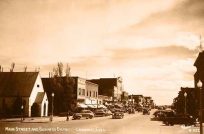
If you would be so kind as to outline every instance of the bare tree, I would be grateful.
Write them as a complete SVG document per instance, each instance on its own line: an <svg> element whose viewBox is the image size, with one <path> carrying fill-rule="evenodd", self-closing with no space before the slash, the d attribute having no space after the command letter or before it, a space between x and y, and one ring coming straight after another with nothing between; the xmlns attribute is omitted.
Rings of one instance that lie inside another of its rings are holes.
<svg viewBox="0 0 204 134"><path fill-rule="evenodd" d="M66 72L66 77L70 77L71 74L70 73L71 68L70 67L68 63L66 66L65 74Z"/></svg>
<svg viewBox="0 0 204 134"><path fill-rule="evenodd" d="M27 66L24 67L24 72L27 72Z"/></svg>
<svg viewBox="0 0 204 134"><path fill-rule="evenodd" d="M63 63L62 62L58 62L58 65L57 63L59 77L62 77L63 75Z"/></svg>
<svg viewBox="0 0 204 134"><path fill-rule="evenodd" d="M14 61L11 65L10 73L11 72L15 71L14 70L15 64Z"/></svg>

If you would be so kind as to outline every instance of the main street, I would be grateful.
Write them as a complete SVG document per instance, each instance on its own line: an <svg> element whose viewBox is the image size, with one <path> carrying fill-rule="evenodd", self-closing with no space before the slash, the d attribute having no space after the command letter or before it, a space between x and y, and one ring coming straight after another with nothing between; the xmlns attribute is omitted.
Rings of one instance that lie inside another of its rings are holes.
<svg viewBox="0 0 204 134"><path fill-rule="evenodd" d="M136 111L136 114L125 114L125 117L122 119L112 119L111 116L107 117L98 117L91 119L72 120L68 121L62 120L64 121L58 121L50 123L50 122L45 123L33 122L19 123L21 122L0 122L0 134L9 133L7 134L21 133L32 134L38 132L42 132L46 134L56 133L61 134L197 134L198 132L198 128L179 126L181 125L167 126L163 125L162 122L155 121L151 121L150 119L151 115L142 115L142 113L137 113Z"/></svg>

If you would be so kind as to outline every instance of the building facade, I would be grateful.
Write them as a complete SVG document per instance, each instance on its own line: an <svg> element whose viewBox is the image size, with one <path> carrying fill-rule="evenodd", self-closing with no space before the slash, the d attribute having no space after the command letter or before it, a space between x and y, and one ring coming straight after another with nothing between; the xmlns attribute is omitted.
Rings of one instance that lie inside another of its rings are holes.
<svg viewBox="0 0 204 134"><path fill-rule="evenodd" d="M200 52L194 64L194 66L195 66L197 70L195 74L194 75L194 81L196 93L196 96L199 108L197 109L200 110L200 95L202 99L201 101L203 102L202 105L202 110L203 116L204 114L204 91L203 92L204 88L204 51L203 51L201 52ZM200 80L202 83L202 87L199 89L197 85ZM203 122L204 120L204 116L203 117Z"/></svg>
<svg viewBox="0 0 204 134"><path fill-rule="evenodd" d="M128 103L129 95L128 97L128 92L124 91L122 91L121 100L124 104L127 104Z"/></svg>
<svg viewBox="0 0 204 134"><path fill-rule="evenodd" d="M98 87L99 93L99 95L103 95L105 96L112 97L112 101L121 101L121 97L123 90L123 82L121 77L116 77L118 78L106 78L94 79L88 80L96 84L98 84L99 88Z"/></svg>
<svg viewBox="0 0 204 134"><path fill-rule="evenodd" d="M99 103L98 96L98 85L89 81L86 81L86 98L85 103L86 105L90 105L90 108L92 104L92 107L97 107Z"/></svg>
<svg viewBox="0 0 204 134"><path fill-rule="evenodd" d="M133 95L129 95L129 104L133 104L137 106L143 106L144 102L144 98L143 95L135 95L131 94Z"/></svg>

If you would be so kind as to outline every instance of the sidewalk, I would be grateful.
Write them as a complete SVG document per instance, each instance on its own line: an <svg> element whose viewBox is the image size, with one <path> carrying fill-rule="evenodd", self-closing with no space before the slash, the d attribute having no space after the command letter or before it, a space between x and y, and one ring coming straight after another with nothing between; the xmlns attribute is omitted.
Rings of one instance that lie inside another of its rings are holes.
<svg viewBox="0 0 204 134"><path fill-rule="evenodd" d="M25 123L46 123L50 122L50 117L26 117L22 122ZM21 122L21 120L21 118L10 118L6 119L0 119L0 122ZM54 116L53 119L52 123L53 122L55 122L66 121L66 117L62 117ZM69 121L72 120L72 116L70 116L69 119Z"/></svg>

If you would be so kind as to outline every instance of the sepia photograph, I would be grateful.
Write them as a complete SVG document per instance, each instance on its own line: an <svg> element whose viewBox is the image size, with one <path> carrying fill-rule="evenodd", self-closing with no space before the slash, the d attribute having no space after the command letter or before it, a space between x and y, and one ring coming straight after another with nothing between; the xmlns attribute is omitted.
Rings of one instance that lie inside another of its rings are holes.
<svg viewBox="0 0 204 134"><path fill-rule="evenodd" d="M0 0L0 134L126 134L204 134L204 26L204 0Z"/></svg>

